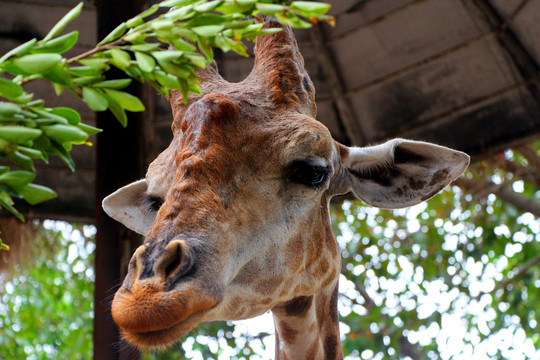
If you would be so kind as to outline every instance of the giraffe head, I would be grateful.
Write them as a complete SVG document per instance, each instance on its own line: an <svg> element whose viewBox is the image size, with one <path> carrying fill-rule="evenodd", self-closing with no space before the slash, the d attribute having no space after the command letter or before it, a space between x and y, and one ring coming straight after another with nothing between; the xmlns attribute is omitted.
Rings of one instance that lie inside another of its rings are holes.
<svg viewBox="0 0 540 360"><path fill-rule="evenodd" d="M188 106L184 106L180 94L172 93L174 139L170 145L149 167L146 178L120 189L105 199L103 205L106 213L147 238L135 252L130 263L127 276L112 302L112 314L125 339L141 348L164 347L176 341L200 322L243 319L256 316L291 300L313 295L336 286L340 270L340 250L332 233L328 213L328 202L332 196L350 191L370 205L386 208L398 208L414 205L433 196L463 172L470 160L466 154L433 144L397 139L373 147L349 148L334 141L326 127L315 119L316 111L313 87L291 31L287 28L282 32L257 39L255 62L252 72L243 82L234 84L224 81L213 66L199 73L203 95L190 98Z"/></svg>

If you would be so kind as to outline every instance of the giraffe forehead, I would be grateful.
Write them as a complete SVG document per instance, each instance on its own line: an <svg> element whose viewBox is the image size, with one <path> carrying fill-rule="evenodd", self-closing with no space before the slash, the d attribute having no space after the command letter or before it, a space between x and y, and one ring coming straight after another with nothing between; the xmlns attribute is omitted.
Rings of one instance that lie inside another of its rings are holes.
<svg viewBox="0 0 540 360"><path fill-rule="evenodd" d="M277 111L270 116L259 108L248 106L237 107L236 102L220 94L213 94L212 101L207 101L191 107L181 124L182 130L176 152L176 169L186 161L193 166L192 156L197 155L195 161L198 165L229 166L248 165L252 167L271 161L279 165L285 165L291 161L303 158L317 157L331 159L333 148L333 141L329 131L325 126L313 118L294 112L283 112Z"/></svg>

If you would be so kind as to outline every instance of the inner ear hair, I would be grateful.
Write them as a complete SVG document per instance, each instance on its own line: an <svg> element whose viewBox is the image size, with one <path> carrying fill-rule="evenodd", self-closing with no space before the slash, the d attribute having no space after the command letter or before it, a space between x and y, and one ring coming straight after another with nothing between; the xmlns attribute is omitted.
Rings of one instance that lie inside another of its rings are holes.
<svg viewBox="0 0 540 360"><path fill-rule="evenodd" d="M400 164L412 162L418 163L425 162L429 160L429 158L423 155L409 150L405 148L400 144L394 147L393 154L393 164Z"/></svg>
<svg viewBox="0 0 540 360"><path fill-rule="evenodd" d="M355 162L348 170L351 174L360 179L373 181L378 184L386 187L391 186L394 179L402 175L402 171L395 165L410 163L420 164L429 162L429 157L420 153L411 151L404 146L406 144L397 141L393 145L391 149L384 149L381 145L381 152L376 152L374 157L367 157L363 159L364 161ZM360 148L358 151L362 151Z"/></svg>
<svg viewBox="0 0 540 360"><path fill-rule="evenodd" d="M398 177L401 173L399 169L395 167L390 164L386 164L382 165L373 164L372 166L359 169L347 169L351 174L356 177L363 180L370 180L375 182L382 186L390 186L392 183L392 179Z"/></svg>

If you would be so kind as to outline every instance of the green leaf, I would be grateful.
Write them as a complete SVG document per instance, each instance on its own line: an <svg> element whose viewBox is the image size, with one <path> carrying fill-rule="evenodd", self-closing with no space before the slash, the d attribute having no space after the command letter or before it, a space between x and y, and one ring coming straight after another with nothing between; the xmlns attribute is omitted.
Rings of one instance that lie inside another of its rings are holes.
<svg viewBox="0 0 540 360"><path fill-rule="evenodd" d="M80 123L76 126L80 129L85 132L88 136L96 134L101 132L104 130L82 123Z"/></svg>
<svg viewBox="0 0 540 360"><path fill-rule="evenodd" d="M184 66L172 62L181 58L182 58L184 53L179 51L161 51L159 52L153 52L152 54L157 61L160 66L165 72L176 76L180 78L188 78L192 73L192 69L184 65Z"/></svg>
<svg viewBox="0 0 540 360"><path fill-rule="evenodd" d="M106 94L116 101L122 108L129 111L136 112L144 111L145 108L141 101L136 97L128 93L120 91L109 89L104 89Z"/></svg>
<svg viewBox="0 0 540 360"><path fill-rule="evenodd" d="M231 49L240 55L247 57L249 56L246 46L240 41L234 41L233 39L226 37L224 37L224 39Z"/></svg>
<svg viewBox="0 0 540 360"><path fill-rule="evenodd" d="M174 23L172 21L168 20L159 20L151 23L150 26L154 31L167 30L171 29L174 27Z"/></svg>
<svg viewBox="0 0 540 360"><path fill-rule="evenodd" d="M62 56L58 54L51 54L46 53L42 54L30 54L14 60L12 63L22 70L30 74L39 74L48 72L54 69L62 60Z"/></svg>
<svg viewBox="0 0 540 360"><path fill-rule="evenodd" d="M133 45L129 46L129 49L133 51L137 51L146 52L155 50L159 48L160 44L158 43L144 43L146 44L141 44Z"/></svg>
<svg viewBox="0 0 540 360"><path fill-rule="evenodd" d="M191 52L196 51L196 47L192 44L180 38L176 38L171 40L171 44L173 45L176 50L184 52Z"/></svg>
<svg viewBox="0 0 540 360"><path fill-rule="evenodd" d="M302 20L294 14L289 12L285 13L276 13L275 16L276 18L281 24L289 26L295 28L310 28L311 24Z"/></svg>
<svg viewBox="0 0 540 360"><path fill-rule="evenodd" d="M284 29L280 28L266 28L260 30L258 35L261 36L269 35L281 32Z"/></svg>
<svg viewBox="0 0 540 360"><path fill-rule="evenodd" d="M198 37L194 32L188 29L178 28L174 28L173 31L174 34L179 37L186 39L190 41L196 42Z"/></svg>
<svg viewBox="0 0 540 360"><path fill-rule="evenodd" d="M71 171L75 171L75 164L69 153L62 144L55 141L51 139L50 142L52 148L55 152L61 159L70 169Z"/></svg>
<svg viewBox="0 0 540 360"><path fill-rule="evenodd" d="M164 61L171 62L179 59L183 57L184 53L185 52L179 51L155 51L157 52L152 52L152 56L159 62L160 61Z"/></svg>
<svg viewBox="0 0 540 360"><path fill-rule="evenodd" d="M32 172L35 172L35 168L33 162L31 158L17 151L7 156L11 161L22 169L25 170Z"/></svg>
<svg viewBox="0 0 540 360"><path fill-rule="evenodd" d="M225 28L224 27L223 25L209 25L205 26L200 26L190 29L198 35L205 37L211 37L216 35Z"/></svg>
<svg viewBox="0 0 540 360"><path fill-rule="evenodd" d="M101 82L105 80L105 76L97 76L95 77L83 77L77 78L73 80L73 84L75 84L82 87L87 86L93 85L96 83Z"/></svg>
<svg viewBox="0 0 540 360"><path fill-rule="evenodd" d="M220 5L216 10L225 14L247 13L251 13L257 1L255 0L236 0L234 1L227 1Z"/></svg>
<svg viewBox="0 0 540 360"><path fill-rule="evenodd" d="M75 84L82 87L87 86L93 85L96 83L101 82L105 80L105 76L97 76L95 77L83 77L77 78L73 80L73 84Z"/></svg>
<svg viewBox="0 0 540 360"><path fill-rule="evenodd" d="M64 124L68 124L68 120L62 116L58 115L54 113L49 110L33 109L32 111L38 115L39 115L44 118L53 120L57 123Z"/></svg>
<svg viewBox="0 0 540 360"><path fill-rule="evenodd" d="M24 93L18 97L10 98L10 100L18 104L26 104L32 100L34 95L35 94L29 93L22 92Z"/></svg>
<svg viewBox="0 0 540 360"><path fill-rule="evenodd" d="M60 143L72 142L75 143L83 143L88 139L88 134L82 130L75 126L59 124L54 125L44 126L40 129L42 129L46 136Z"/></svg>
<svg viewBox="0 0 540 360"><path fill-rule="evenodd" d="M156 79L160 84L169 89L176 89L174 90L180 89L180 84L177 77L173 76L174 75L167 74L161 71L155 71L154 74Z"/></svg>
<svg viewBox="0 0 540 360"><path fill-rule="evenodd" d="M109 109L111 112L117 119L123 127L127 127L127 116L123 108L112 98L108 96L107 96L109 104Z"/></svg>
<svg viewBox="0 0 540 360"><path fill-rule="evenodd" d="M192 53L186 56L187 60L195 66L202 69L211 63L205 58L205 57L200 54L196 53Z"/></svg>
<svg viewBox="0 0 540 360"><path fill-rule="evenodd" d="M17 211L15 207L13 207L13 201L11 197L6 193L2 192L0 192L0 205L9 211L14 215L21 221L24 222L24 218L21 213Z"/></svg>
<svg viewBox="0 0 540 360"><path fill-rule="evenodd" d="M23 189L19 189L19 193L26 201L32 205L34 205L57 197L57 193L51 189L47 187L35 184L28 184Z"/></svg>
<svg viewBox="0 0 540 360"><path fill-rule="evenodd" d="M119 25L101 41L96 45L101 45L109 43L119 38L126 32L127 28L127 26L125 22L124 22Z"/></svg>
<svg viewBox="0 0 540 360"><path fill-rule="evenodd" d="M4 174L8 172L10 168L7 166L0 166L0 175Z"/></svg>
<svg viewBox="0 0 540 360"><path fill-rule="evenodd" d="M6 60L11 57L14 56L21 56L26 54L30 52L30 51L34 46L37 41L38 40L34 38L26 42L11 50L4 55L0 58L0 65Z"/></svg>
<svg viewBox="0 0 540 360"><path fill-rule="evenodd" d="M180 79L180 88L182 95L184 104L187 104L189 99L189 89L187 81L183 79Z"/></svg>
<svg viewBox="0 0 540 360"><path fill-rule="evenodd" d="M0 95L5 97L8 98L15 98L21 96L23 93L23 88L19 85L7 79L3 78L0 77Z"/></svg>
<svg viewBox="0 0 540 360"><path fill-rule="evenodd" d="M102 75L103 71L103 69L99 69L94 67L88 66L75 66L73 67L68 67L67 70L71 73L78 76L85 77L96 77Z"/></svg>
<svg viewBox="0 0 540 360"><path fill-rule="evenodd" d="M212 61L214 58L213 52L209 42L209 39L204 37L198 36L197 43L199 48L209 61Z"/></svg>
<svg viewBox="0 0 540 360"><path fill-rule="evenodd" d="M32 172L26 171L11 171L0 176L0 182L10 187L15 190L25 186L34 180L36 176L36 174Z"/></svg>
<svg viewBox="0 0 540 360"><path fill-rule="evenodd" d="M110 88L115 89L122 89L128 86L129 86L132 81L132 79L117 79L113 80L108 80L100 82L94 84L94 87Z"/></svg>
<svg viewBox="0 0 540 360"><path fill-rule="evenodd" d="M34 100L26 104L27 107L42 107L45 103L46 102L42 99L36 99L38 100Z"/></svg>
<svg viewBox="0 0 540 360"><path fill-rule="evenodd" d="M236 21L226 22L222 24L225 28L230 29L236 29L245 28L250 25L252 25L254 20L250 19L251 20L242 20ZM262 27L265 24L260 23L262 24L256 24L259 25Z"/></svg>
<svg viewBox="0 0 540 360"><path fill-rule="evenodd" d="M82 1L75 7L71 10L55 25L45 37L42 42L46 42L47 40L51 39L56 36L73 20L79 15L82 9L83 5Z"/></svg>
<svg viewBox="0 0 540 360"><path fill-rule="evenodd" d="M52 85L56 95L59 96L62 94L65 88L64 86L57 83L52 83Z"/></svg>
<svg viewBox="0 0 540 360"><path fill-rule="evenodd" d="M117 67L122 70L125 70L130 64L131 59L130 54L125 51L118 49L115 48L110 51L112 58L112 63Z"/></svg>
<svg viewBox="0 0 540 360"><path fill-rule="evenodd" d="M72 84L72 78L63 64L58 64L53 70L43 75L46 79L54 83L55 83L66 86L71 86Z"/></svg>
<svg viewBox="0 0 540 360"><path fill-rule="evenodd" d="M264 15L270 16L274 16L276 13L284 11L286 7L282 5L273 4L261 3L257 3L256 6L257 10Z"/></svg>
<svg viewBox="0 0 540 360"><path fill-rule="evenodd" d="M13 153L18 150L18 145L0 138L0 155L4 155L8 154L8 155Z"/></svg>
<svg viewBox="0 0 540 360"><path fill-rule="evenodd" d="M39 150L34 149L26 147L20 146L18 147L18 151L22 153L23 155L27 156L32 159L44 158L43 157L43 153Z"/></svg>
<svg viewBox="0 0 540 360"><path fill-rule="evenodd" d="M46 41L43 41L32 49L31 53L63 53L69 50L74 46L78 39L78 31L74 31L57 38Z"/></svg>
<svg viewBox="0 0 540 360"><path fill-rule="evenodd" d="M108 107L108 103L107 99L101 91L101 90L88 87L83 87L82 91L83 97L83 101L94 111L105 111Z"/></svg>
<svg viewBox="0 0 540 360"><path fill-rule="evenodd" d="M126 27L129 29L140 26L140 25L144 24L144 21L142 16L140 15L138 15L126 21Z"/></svg>
<svg viewBox="0 0 540 360"><path fill-rule="evenodd" d="M151 56L145 53L139 52L135 52L135 56L137 63L142 71L150 73L155 69L156 63L155 59Z"/></svg>
<svg viewBox="0 0 540 360"><path fill-rule="evenodd" d="M67 120L68 123L72 125L76 125L80 123L81 119L81 117L79 113L75 110L70 108L64 107L56 107L49 111L52 114L57 115Z"/></svg>
<svg viewBox="0 0 540 360"><path fill-rule="evenodd" d="M152 15L157 12L158 9L159 11L160 4L155 4L151 6L151 7L144 11L136 17L144 18Z"/></svg>
<svg viewBox="0 0 540 360"><path fill-rule="evenodd" d="M290 8L292 10L296 10L307 16L317 16L325 14L330 8L329 4L312 1L295 1L291 3Z"/></svg>
<svg viewBox="0 0 540 360"><path fill-rule="evenodd" d="M223 0L214 0L212 1L202 2L195 5L193 7L194 10L200 12L208 12L213 10L223 3Z"/></svg>
<svg viewBox="0 0 540 360"><path fill-rule="evenodd" d="M244 38L253 38L258 35L263 26L263 24L253 24L248 26L242 30L242 34Z"/></svg>
<svg viewBox="0 0 540 360"><path fill-rule="evenodd" d="M143 45L144 41L145 41L148 35L145 33L140 31L136 31L136 32L129 33L124 36L123 39L127 42L138 45Z"/></svg>
<svg viewBox="0 0 540 360"><path fill-rule="evenodd" d="M0 102L0 116L5 117L10 117L20 112L21 110L20 106L17 105L13 103L7 102Z"/></svg>
<svg viewBox="0 0 540 360"><path fill-rule="evenodd" d="M211 14L203 14L189 21L186 25L186 27L191 28L202 26L217 25L223 25L224 21L224 17L217 14L209 13Z"/></svg>
<svg viewBox="0 0 540 360"><path fill-rule="evenodd" d="M34 129L22 126L18 126L12 125L14 126L0 126L0 138L15 143L19 143L27 141L32 140L40 136L42 132L38 129Z"/></svg>
<svg viewBox="0 0 540 360"><path fill-rule="evenodd" d="M194 1L192 0L168 0L166 1L160 2L159 5L161 7L181 7L185 5L191 4Z"/></svg>
<svg viewBox="0 0 540 360"><path fill-rule="evenodd" d="M90 59L82 59L78 61L80 63L96 70L100 70L100 72L108 70L110 68L109 63L109 59L101 58L94 58Z"/></svg>

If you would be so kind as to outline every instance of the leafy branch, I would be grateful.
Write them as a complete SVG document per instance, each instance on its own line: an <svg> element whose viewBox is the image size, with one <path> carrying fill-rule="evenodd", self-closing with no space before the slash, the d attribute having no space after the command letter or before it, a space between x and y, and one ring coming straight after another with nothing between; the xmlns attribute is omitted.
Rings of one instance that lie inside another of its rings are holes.
<svg viewBox="0 0 540 360"><path fill-rule="evenodd" d="M247 56L247 47L242 41L281 31L281 29L263 29L263 24L255 22L258 14L274 17L282 24L304 29L321 20L333 22L333 18L325 15L330 5L311 1L255 0L166 0L151 7L133 18L119 25L91 50L68 59L61 55L77 44L78 31L60 35L67 25L79 15L82 9L82 2L66 14L42 40L33 39L0 56L0 161L7 165L0 165L0 206L24 221L22 214L15 209L13 198L22 198L32 205L58 196L52 189L32 183L36 175L34 160L40 159L47 163L50 155L58 156L74 172L75 166L70 154L73 145L92 145L88 138L102 130L83 123L77 111L64 107L48 108L44 102L24 90L23 85L38 79L45 79L51 84L56 94L60 95L67 89L94 111L110 111L124 127L128 124L126 111L137 112L145 110L143 103L136 97L123 90L134 80L148 83L166 97L169 90L180 90L186 104L190 93L200 93L196 71L209 65L213 60L213 47ZM127 74L125 79L107 80L107 73L113 66ZM167 50L162 44L167 44L173 49Z"/></svg>

